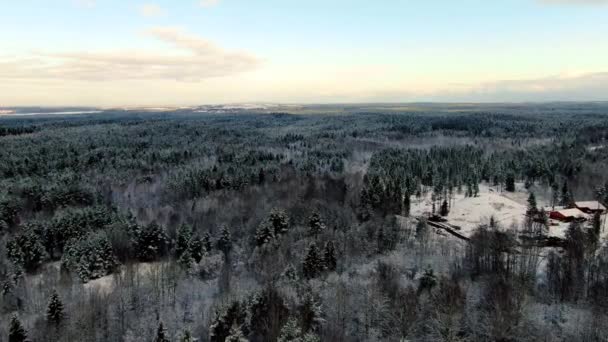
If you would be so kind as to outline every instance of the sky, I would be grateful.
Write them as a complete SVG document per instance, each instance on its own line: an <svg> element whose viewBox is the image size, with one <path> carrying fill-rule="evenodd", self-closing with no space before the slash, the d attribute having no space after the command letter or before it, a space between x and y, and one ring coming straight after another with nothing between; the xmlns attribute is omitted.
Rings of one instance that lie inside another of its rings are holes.
<svg viewBox="0 0 608 342"><path fill-rule="evenodd" d="M105 0L0 0L0 106L181 106L230 103L475 102L581 101L605 101L608 97L608 0L364 0L153 0L147 1Z"/></svg>

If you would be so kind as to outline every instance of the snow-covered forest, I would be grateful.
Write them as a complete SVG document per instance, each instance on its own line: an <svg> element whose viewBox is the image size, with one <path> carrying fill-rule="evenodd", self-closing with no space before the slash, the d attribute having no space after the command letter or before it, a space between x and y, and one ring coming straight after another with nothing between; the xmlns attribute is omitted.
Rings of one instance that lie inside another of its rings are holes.
<svg viewBox="0 0 608 342"><path fill-rule="evenodd" d="M397 106L316 106L267 110L233 109L219 111L188 109L154 112L111 110L79 115L0 115L0 341L430 341L606 341L608 337L608 252L605 208L608 204L608 105L600 103L514 105L420 105L414 110Z"/></svg>

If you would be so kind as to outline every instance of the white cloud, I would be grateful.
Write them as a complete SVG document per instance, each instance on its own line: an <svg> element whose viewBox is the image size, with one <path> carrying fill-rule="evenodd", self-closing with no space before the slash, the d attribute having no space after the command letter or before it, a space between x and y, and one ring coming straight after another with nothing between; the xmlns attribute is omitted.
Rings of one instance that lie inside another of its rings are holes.
<svg viewBox="0 0 608 342"><path fill-rule="evenodd" d="M142 16L149 17L156 17L161 16L165 14L165 11L159 6L155 4L143 4L139 9L139 11Z"/></svg>
<svg viewBox="0 0 608 342"><path fill-rule="evenodd" d="M608 72L597 72L593 73L571 74L558 75L535 79L507 80L500 80L470 85L460 85L450 90L441 91L432 95L432 99L436 99L440 101L467 101L496 102L551 101L601 101L608 100Z"/></svg>
<svg viewBox="0 0 608 342"><path fill-rule="evenodd" d="M220 0L200 0L199 5L206 8L213 7L219 4Z"/></svg>
<svg viewBox="0 0 608 342"><path fill-rule="evenodd" d="M161 80L198 81L208 78L232 75L256 69L261 63L257 57L246 52L230 51L216 45L209 41L187 33L180 29L161 27L149 30L145 33L175 48L171 53L163 53L148 51L71 52L59 53L37 53L30 56L10 59L0 59L0 79L7 79L111 81L128 80Z"/></svg>

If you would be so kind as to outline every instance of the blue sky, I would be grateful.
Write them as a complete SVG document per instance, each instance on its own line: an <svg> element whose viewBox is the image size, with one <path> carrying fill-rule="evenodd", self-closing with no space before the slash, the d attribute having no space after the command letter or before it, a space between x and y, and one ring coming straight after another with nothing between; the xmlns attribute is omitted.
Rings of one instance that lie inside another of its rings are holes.
<svg viewBox="0 0 608 342"><path fill-rule="evenodd" d="M236 102L318 103L323 102L500 101L608 100L608 13L608 1L602 0L407 1L315 0L304 1L286 0L179 0L134 1L100 0L5 1L0 22L0 105L48 105L149 106Z"/></svg>

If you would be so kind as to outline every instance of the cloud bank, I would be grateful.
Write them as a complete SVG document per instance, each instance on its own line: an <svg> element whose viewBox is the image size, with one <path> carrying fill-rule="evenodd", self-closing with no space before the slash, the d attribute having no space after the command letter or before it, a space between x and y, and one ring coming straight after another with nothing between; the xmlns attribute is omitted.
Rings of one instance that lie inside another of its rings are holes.
<svg viewBox="0 0 608 342"><path fill-rule="evenodd" d="M209 41L175 28L160 27L148 30L146 34L174 47L170 54L147 51L74 52L58 53L39 52L29 56L10 59L0 59L0 79L43 79L102 81L163 79L183 81L197 81L208 78L232 75L256 69L261 63L260 59L250 53L226 50Z"/></svg>

